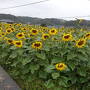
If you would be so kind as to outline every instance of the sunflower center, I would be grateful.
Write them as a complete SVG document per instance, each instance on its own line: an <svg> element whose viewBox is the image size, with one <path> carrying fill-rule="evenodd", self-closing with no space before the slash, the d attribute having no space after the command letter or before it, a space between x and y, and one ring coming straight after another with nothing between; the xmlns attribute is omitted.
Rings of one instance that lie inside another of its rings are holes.
<svg viewBox="0 0 90 90"><path fill-rule="evenodd" d="M7 30L7 32L11 32L11 30Z"/></svg>
<svg viewBox="0 0 90 90"><path fill-rule="evenodd" d="M58 65L59 68L62 68L64 66L62 65Z"/></svg>
<svg viewBox="0 0 90 90"><path fill-rule="evenodd" d="M40 43L36 43L35 45L34 43L34 46L39 47L40 45Z"/></svg>
<svg viewBox="0 0 90 90"><path fill-rule="evenodd" d="M82 41L78 42L78 45L82 45L84 42L85 41Z"/></svg>
<svg viewBox="0 0 90 90"><path fill-rule="evenodd" d="M33 33L37 33L37 31L36 30L32 30Z"/></svg>
<svg viewBox="0 0 90 90"><path fill-rule="evenodd" d="M33 36L31 33L30 36Z"/></svg>
<svg viewBox="0 0 90 90"><path fill-rule="evenodd" d="M17 36L21 37L24 35L20 34Z"/></svg>
<svg viewBox="0 0 90 90"><path fill-rule="evenodd" d="M44 38L48 38L50 36L46 35L45 34Z"/></svg>
<svg viewBox="0 0 90 90"><path fill-rule="evenodd" d="M1 35L6 35L4 33Z"/></svg>
<svg viewBox="0 0 90 90"><path fill-rule="evenodd" d="M8 25L11 26L13 25Z"/></svg>
<svg viewBox="0 0 90 90"><path fill-rule="evenodd" d="M52 33L56 32L54 31L56 30L51 30Z"/></svg>
<svg viewBox="0 0 90 90"><path fill-rule="evenodd" d="M14 41L12 40L8 40L9 43L12 43Z"/></svg>
<svg viewBox="0 0 90 90"><path fill-rule="evenodd" d="M21 43L20 42L16 42L17 45L21 45Z"/></svg>
<svg viewBox="0 0 90 90"><path fill-rule="evenodd" d="M90 34L87 34L86 37L89 37L90 35Z"/></svg>
<svg viewBox="0 0 90 90"><path fill-rule="evenodd" d="M67 39L71 36L69 35L63 37L66 39Z"/></svg>
<svg viewBox="0 0 90 90"><path fill-rule="evenodd" d="M11 30L14 30L12 27Z"/></svg>

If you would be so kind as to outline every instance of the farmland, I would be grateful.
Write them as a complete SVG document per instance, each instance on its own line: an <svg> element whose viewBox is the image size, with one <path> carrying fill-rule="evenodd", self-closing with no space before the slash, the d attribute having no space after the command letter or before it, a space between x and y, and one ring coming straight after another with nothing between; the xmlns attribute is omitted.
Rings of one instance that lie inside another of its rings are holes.
<svg viewBox="0 0 90 90"><path fill-rule="evenodd" d="M19 23L8 24L4 23L0 23L0 63L3 68L13 77L23 90L90 90L90 30L86 28L78 27L80 28L69 28L63 27L59 28L51 27L44 27L36 25L23 24ZM77 25L79 25L82 21L81 19Z"/></svg>

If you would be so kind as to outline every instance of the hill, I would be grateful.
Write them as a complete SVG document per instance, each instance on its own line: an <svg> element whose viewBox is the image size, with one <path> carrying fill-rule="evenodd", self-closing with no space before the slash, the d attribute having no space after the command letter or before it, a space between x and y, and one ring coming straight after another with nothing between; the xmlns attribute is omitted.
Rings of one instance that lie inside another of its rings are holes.
<svg viewBox="0 0 90 90"><path fill-rule="evenodd" d="M47 18L44 19L40 18L27 17L23 16L16 16L9 14L0 14L0 20L4 19L5 20L6 19L11 20L17 23L19 22L20 23L33 24L43 24L44 23L48 25L60 25L66 22L65 21L65 20L62 19L50 18L51 19Z"/></svg>
<svg viewBox="0 0 90 90"><path fill-rule="evenodd" d="M46 18L44 19L40 18L30 17L26 16L28 17L24 16L16 16L9 14L0 14L0 19L2 22L3 18L5 20L9 19L7 20L11 20L15 22L15 23L19 23L30 24L38 25L45 24L49 26L62 26L73 27L77 27L78 28L77 22L78 24L79 20L78 19L76 20L67 21L62 19L52 18ZM80 26L89 27L90 27L90 20L84 20L81 24L80 22Z"/></svg>

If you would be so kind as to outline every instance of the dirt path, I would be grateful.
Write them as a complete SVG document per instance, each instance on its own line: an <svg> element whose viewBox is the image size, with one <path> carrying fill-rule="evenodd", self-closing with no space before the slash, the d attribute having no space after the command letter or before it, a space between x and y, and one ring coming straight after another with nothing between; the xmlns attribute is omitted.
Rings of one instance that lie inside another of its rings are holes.
<svg viewBox="0 0 90 90"><path fill-rule="evenodd" d="M14 80L7 74L1 66L0 67L0 90L21 90Z"/></svg>

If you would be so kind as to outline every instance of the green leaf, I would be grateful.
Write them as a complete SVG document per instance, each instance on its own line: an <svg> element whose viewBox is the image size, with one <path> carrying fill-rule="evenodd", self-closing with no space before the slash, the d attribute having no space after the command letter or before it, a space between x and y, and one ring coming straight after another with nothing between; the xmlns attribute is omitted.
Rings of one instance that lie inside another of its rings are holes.
<svg viewBox="0 0 90 90"><path fill-rule="evenodd" d="M48 67L47 66L49 65L49 60L45 59L47 60L38 60L39 65L44 66Z"/></svg>
<svg viewBox="0 0 90 90"><path fill-rule="evenodd" d="M14 46L11 46L10 49L13 50L18 49Z"/></svg>
<svg viewBox="0 0 90 90"><path fill-rule="evenodd" d="M18 61L14 61L16 62L13 62L11 66L17 67L18 63L21 63Z"/></svg>
<svg viewBox="0 0 90 90"><path fill-rule="evenodd" d="M2 52L1 55L2 58L7 56L9 54L5 52Z"/></svg>
<svg viewBox="0 0 90 90"><path fill-rule="evenodd" d="M43 53L36 53L36 56L41 59L45 60L46 59L46 55Z"/></svg>
<svg viewBox="0 0 90 90"><path fill-rule="evenodd" d="M67 62L69 63L69 67L73 70L74 70L76 65L75 62L71 61Z"/></svg>
<svg viewBox="0 0 90 90"><path fill-rule="evenodd" d="M45 70L46 72L50 73L54 70L52 69L55 69L55 66L54 65L50 65L46 67Z"/></svg>
<svg viewBox="0 0 90 90"><path fill-rule="evenodd" d="M62 76L59 80L59 85L64 87L68 87L69 86L68 81L71 79L68 77Z"/></svg>
<svg viewBox="0 0 90 90"><path fill-rule="evenodd" d="M81 54L78 54L77 58L80 60L84 61L88 61L88 58Z"/></svg>
<svg viewBox="0 0 90 90"><path fill-rule="evenodd" d="M10 54L9 58L12 58L13 59L17 57L17 53L13 52L15 53Z"/></svg>
<svg viewBox="0 0 90 90"><path fill-rule="evenodd" d="M60 75L59 73L52 73L52 77L53 79L57 79Z"/></svg>
<svg viewBox="0 0 90 90"><path fill-rule="evenodd" d="M53 88L54 86L54 84L52 80L48 80L45 84L46 87L49 88Z"/></svg>
<svg viewBox="0 0 90 90"><path fill-rule="evenodd" d="M29 73L31 71L28 69L24 68L22 71L23 75Z"/></svg>
<svg viewBox="0 0 90 90"><path fill-rule="evenodd" d="M80 79L80 83L84 83L88 81L86 77L81 77Z"/></svg>
<svg viewBox="0 0 90 90"><path fill-rule="evenodd" d="M32 74L37 70L39 69L39 65L37 63L36 65L34 64L32 65L30 65L30 69Z"/></svg>
<svg viewBox="0 0 90 90"><path fill-rule="evenodd" d="M62 59L64 58L55 57L52 59L52 64L59 63L64 60Z"/></svg>
<svg viewBox="0 0 90 90"><path fill-rule="evenodd" d="M77 57L77 55L71 52L71 54L70 52L67 56L67 60L70 60L76 57Z"/></svg>
<svg viewBox="0 0 90 90"><path fill-rule="evenodd" d="M60 79L59 84L60 86L67 87L67 85L65 81L61 80Z"/></svg>
<svg viewBox="0 0 90 90"><path fill-rule="evenodd" d="M21 62L24 66L25 65L31 62L33 60L30 58L23 58Z"/></svg>
<svg viewBox="0 0 90 90"><path fill-rule="evenodd" d="M77 51L85 56L87 56L86 51L88 51L84 49L80 49Z"/></svg>
<svg viewBox="0 0 90 90"><path fill-rule="evenodd" d="M49 50L50 52L50 47L47 45L45 45L43 49L44 50L48 52Z"/></svg>
<svg viewBox="0 0 90 90"><path fill-rule="evenodd" d="M86 69L82 67L83 68L78 68L78 74L82 76L86 76Z"/></svg>
<svg viewBox="0 0 90 90"><path fill-rule="evenodd" d="M44 71L39 71L39 77L45 79L47 78L47 73Z"/></svg>
<svg viewBox="0 0 90 90"><path fill-rule="evenodd" d="M88 62L87 66L90 67L90 60L88 60Z"/></svg>
<svg viewBox="0 0 90 90"><path fill-rule="evenodd" d="M22 57L24 50L20 48L20 49L17 50L18 55L21 55Z"/></svg>
<svg viewBox="0 0 90 90"><path fill-rule="evenodd" d="M36 79L36 77L35 76L30 74L29 76L28 74L27 81L30 82Z"/></svg>

